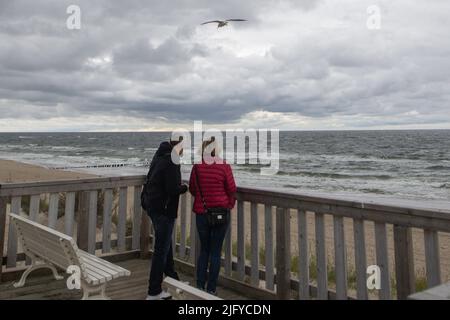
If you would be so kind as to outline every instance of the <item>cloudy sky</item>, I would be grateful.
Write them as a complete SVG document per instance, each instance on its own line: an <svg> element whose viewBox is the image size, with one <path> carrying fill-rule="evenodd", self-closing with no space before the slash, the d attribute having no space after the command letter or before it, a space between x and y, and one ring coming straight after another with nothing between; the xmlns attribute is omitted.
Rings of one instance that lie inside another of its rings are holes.
<svg viewBox="0 0 450 320"><path fill-rule="evenodd" d="M450 128L450 25L448 21L450 0L421 1L417 0L222 0L126 0L0 0L0 131L112 131L171 130L179 127L192 128L194 120L202 120L206 125L218 128L272 128L301 130L320 129L361 129ZM81 12L81 30L69 30L66 25L68 5L79 5ZM381 29L374 30L367 28L368 8L371 4L378 6L381 14ZM229 18L244 18L250 20L218 30L214 25L199 26L203 21Z"/></svg>

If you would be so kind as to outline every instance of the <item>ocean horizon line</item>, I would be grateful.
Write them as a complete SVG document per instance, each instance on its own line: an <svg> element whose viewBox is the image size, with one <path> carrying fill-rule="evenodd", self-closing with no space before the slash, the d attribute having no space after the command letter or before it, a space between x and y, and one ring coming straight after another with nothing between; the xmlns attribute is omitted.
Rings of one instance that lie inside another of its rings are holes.
<svg viewBox="0 0 450 320"><path fill-rule="evenodd" d="M450 128L440 128L430 129L426 128L416 129L313 129L303 130L285 129L268 128L264 128L270 130L279 130L279 132L341 132L397 132L420 131L450 131ZM0 134L31 134L54 133L169 133L173 131L179 130L180 129L175 129L171 131L164 130L134 131L0 131ZM222 132L226 132L226 130L240 130L233 127L233 129L218 130ZM246 128L245 130L253 129L256 130L261 130L262 128ZM189 130L190 134L194 132L194 130Z"/></svg>

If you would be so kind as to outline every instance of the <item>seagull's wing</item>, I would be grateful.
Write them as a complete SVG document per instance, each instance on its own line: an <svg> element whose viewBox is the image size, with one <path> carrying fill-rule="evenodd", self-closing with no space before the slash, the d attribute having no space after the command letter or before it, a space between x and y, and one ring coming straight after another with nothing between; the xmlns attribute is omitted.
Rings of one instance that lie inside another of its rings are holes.
<svg viewBox="0 0 450 320"><path fill-rule="evenodd" d="M205 22L200 25L203 25L213 23L220 23L223 21L216 20L215 21L211 21Z"/></svg>
<svg viewBox="0 0 450 320"><path fill-rule="evenodd" d="M225 20L228 21L248 21L244 19L227 19L229 20Z"/></svg>

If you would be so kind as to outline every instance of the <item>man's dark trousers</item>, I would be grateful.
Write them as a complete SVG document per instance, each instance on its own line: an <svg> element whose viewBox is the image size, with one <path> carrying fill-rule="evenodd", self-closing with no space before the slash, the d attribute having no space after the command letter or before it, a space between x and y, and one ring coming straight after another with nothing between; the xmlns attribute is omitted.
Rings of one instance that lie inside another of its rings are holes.
<svg viewBox="0 0 450 320"><path fill-rule="evenodd" d="M175 272L172 248L172 236L175 220L175 218L172 218L163 213L149 212L149 215L152 221L155 232L155 245L150 274L148 294L153 296L161 293L162 289L161 285L163 280L163 275L179 280L178 274Z"/></svg>

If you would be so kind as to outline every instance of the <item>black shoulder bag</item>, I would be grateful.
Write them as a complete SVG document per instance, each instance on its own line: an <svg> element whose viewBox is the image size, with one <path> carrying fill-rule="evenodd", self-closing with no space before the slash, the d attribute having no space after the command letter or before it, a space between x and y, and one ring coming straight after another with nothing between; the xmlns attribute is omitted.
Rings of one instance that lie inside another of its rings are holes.
<svg viewBox="0 0 450 320"><path fill-rule="evenodd" d="M228 208L219 207L211 208L207 208L205 200L203 196L202 190L200 184L199 177L198 179L197 167L195 167L195 172L197 184L198 187L205 212L206 216L207 216L208 224L212 227L220 226L225 224L228 223L230 213L230 209Z"/></svg>

